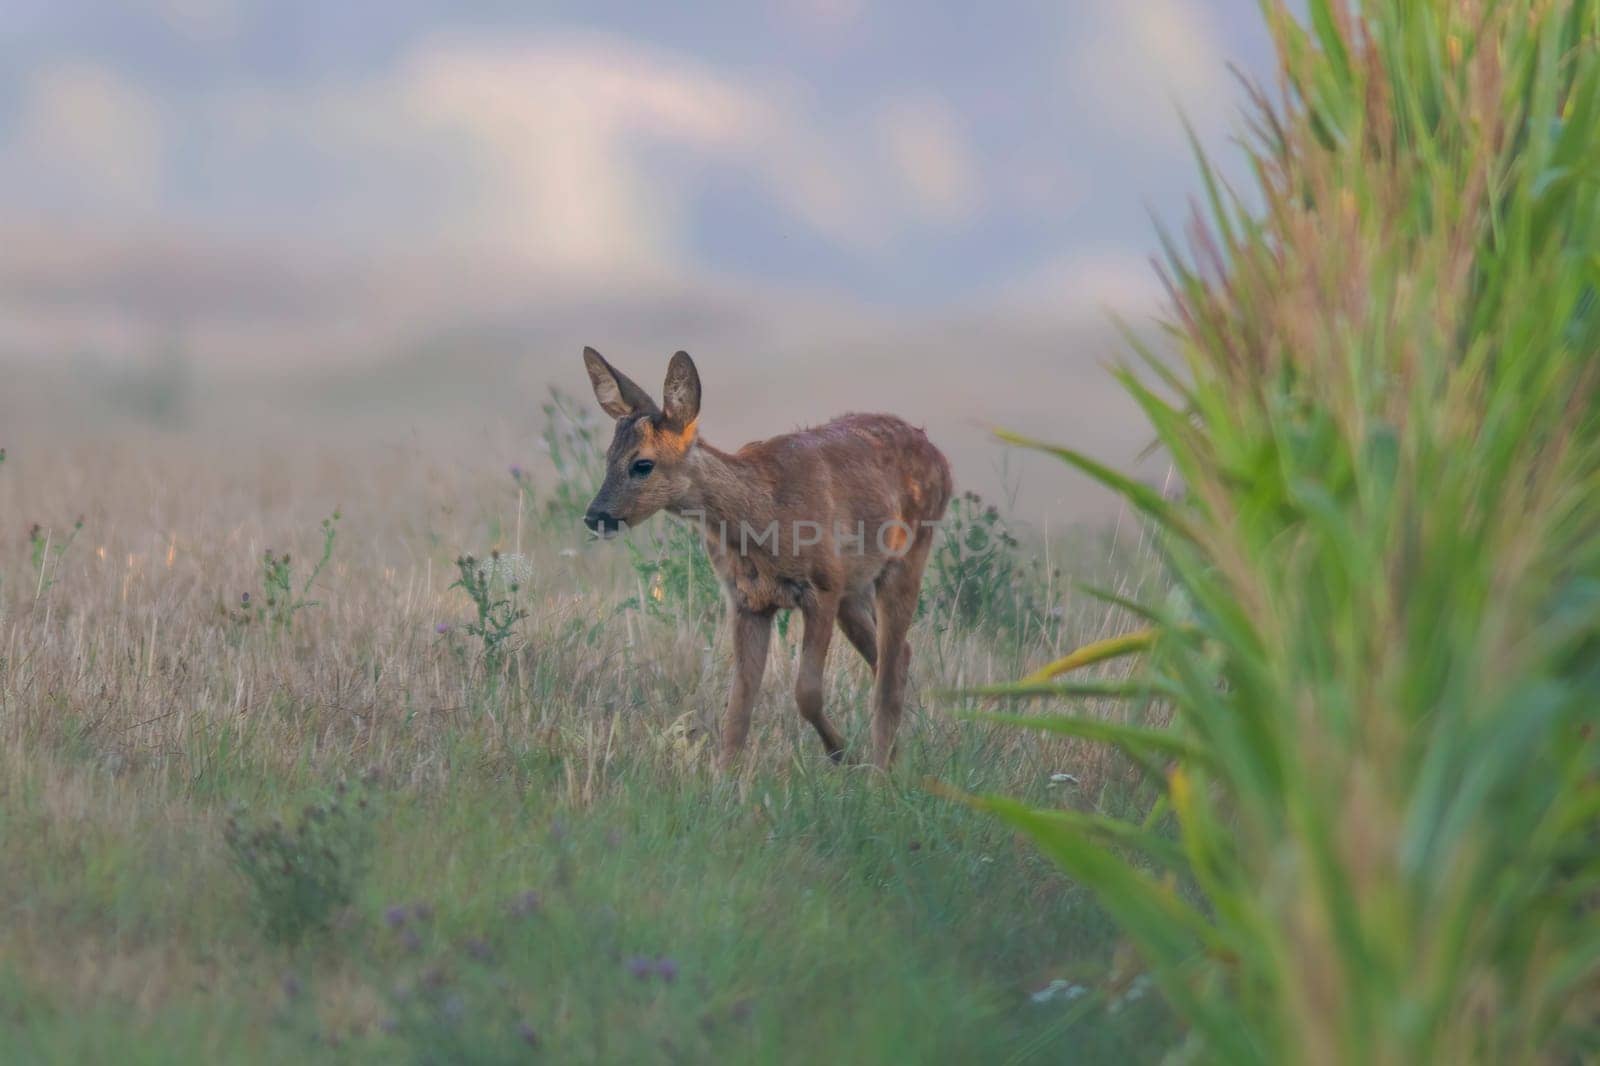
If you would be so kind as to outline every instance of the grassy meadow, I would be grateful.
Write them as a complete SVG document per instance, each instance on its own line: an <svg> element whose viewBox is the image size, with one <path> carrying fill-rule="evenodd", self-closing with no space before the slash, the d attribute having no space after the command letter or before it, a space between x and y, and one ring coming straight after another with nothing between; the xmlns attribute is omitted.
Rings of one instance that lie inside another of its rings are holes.
<svg viewBox="0 0 1600 1066"><path fill-rule="evenodd" d="M1062 441L1016 438L1122 495L1129 517L1114 531L1012 531L1005 511L963 496L932 563L913 637L915 698L892 775L830 765L790 704L798 633L779 631L748 757L735 774L713 775L709 747L730 670L713 582L689 535L662 519L613 545L585 542L576 518L597 479L595 425L553 401L531 473L497 460L449 461L416 442L388 451L298 445L252 458L178 437L12 443L0 471L0 1026L11 1061L413 1061L1194 1062L1245 1064L1583 1063L1600 1059L1600 109L1600 3L1265 1L1279 64L1273 84L1245 87L1240 141L1252 186L1232 188L1201 151L1196 217L1160 234L1170 347L1128 332L1129 365L1115 371L1174 473L1162 490ZM828 668L828 709L860 750L869 679L837 645Z"/></svg>
<svg viewBox="0 0 1600 1066"><path fill-rule="evenodd" d="M357 454L308 445L250 453L156 435L35 447L14 442L0 469L0 783L0 1021L10 1062L333 1061L842 1061L1152 1061L1175 1039L1173 1025L1098 906L1004 824L925 788L925 778L1064 808L1126 810L1142 801L1131 764L1094 746L961 719L933 690L1003 681L1080 642L1133 625L1126 613L1076 591L1076 579L1153 595L1159 567L1130 520L1121 533L1013 540L997 515L966 499L956 509L970 552L942 552L915 633L914 689L896 775L831 765L792 705L799 626L777 638L744 769L721 779L712 772L713 736L731 670L712 585L690 535L661 517L623 543L590 542L576 517L593 485L585 422L552 409L549 432L510 450L542 458L531 472L441 459L417 447ZM859 749L866 739L869 674L842 640L830 655L828 707Z"/></svg>

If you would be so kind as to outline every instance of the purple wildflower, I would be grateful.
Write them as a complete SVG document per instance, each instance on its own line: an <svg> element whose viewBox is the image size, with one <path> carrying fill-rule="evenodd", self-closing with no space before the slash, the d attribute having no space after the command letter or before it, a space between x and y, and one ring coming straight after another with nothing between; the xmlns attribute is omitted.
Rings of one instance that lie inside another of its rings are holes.
<svg viewBox="0 0 1600 1066"><path fill-rule="evenodd" d="M539 1042L538 1034L534 1027L526 1021L521 1021L517 1027L518 1036L524 1043L530 1047L536 1047Z"/></svg>
<svg viewBox="0 0 1600 1066"><path fill-rule="evenodd" d="M642 980L648 979L655 971L655 965L652 960L641 956L632 956L627 962L628 971L637 979Z"/></svg>
<svg viewBox="0 0 1600 1066"><path fill-rule="evenodd" d="M537 912L541 905L541 898L535 890L525 890L512 903L510 907L512 914L517 917L527 917Z"/></svg>
<svg viewBox="0 0 1600 1066"><path fill-rule="evenodd" d="M384 922L392 929L399 929L405 925L407 918L407 910L404 906L395 905L387 908L384 913Z"/></svg>
<svg viewBox="0 0 1600 1066"><path fill-rule="evenodd" d="M459 993L452 993L445 1000L442 1006L442 1013L450 1022L455 1023L461 1021L467 1011L464 997Z"/></svg>
<svg viewBox="0 0 1600 1066"><path fill-rule="evenodd" d="M670 957L662 956L655 961L655 972L662 980L671 983L675 981L679 972L678 963Z"/></svg>
<svg viewBox="0 0 1600 1066"><path fill-rule="evenodd" d="M435 632L440 635L446 634L450 631L451 627L449 623L441 621L435 625Z"/></svg>

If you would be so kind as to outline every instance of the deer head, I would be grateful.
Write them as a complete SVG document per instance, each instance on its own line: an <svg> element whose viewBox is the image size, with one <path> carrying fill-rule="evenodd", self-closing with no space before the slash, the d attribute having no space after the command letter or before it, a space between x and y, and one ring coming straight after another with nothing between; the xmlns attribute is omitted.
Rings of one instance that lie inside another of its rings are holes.
<svg viewBox="0 0 1600 1066"><path fill-rule="evenodd" d="M679 350L670 360L663 389L663 404L659 407L643 389L612 366L593 348L584 348L584 362L600 407L616 420L613 438L607 452L605 479L583 518L588 529L606 536L643 521L661 509L683 506L691 497L694 488L685 462L695 442L702 387L693 362L687 353Z"/></svg>

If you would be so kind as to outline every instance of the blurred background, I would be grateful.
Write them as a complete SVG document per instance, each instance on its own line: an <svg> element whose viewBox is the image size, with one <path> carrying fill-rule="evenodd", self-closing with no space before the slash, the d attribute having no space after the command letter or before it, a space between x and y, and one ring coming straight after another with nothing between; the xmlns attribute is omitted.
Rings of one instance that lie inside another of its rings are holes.
<svg viewBox="0 0 1600 1066"><path fill-rule="evenodd" d="M1180 109L1228 171L1238 92L1227 65L1264 77L1269 53L1253 0L1046 0L990 4L801 0L678 5L630 1L464 4L430 0L8 0L0 34L0 447L65 440L204 447L216 463L284 444L357 450L403 444L486 464L516 461L536 440L541 404L552 384L591 402L579 352L591 343L654 392L674 349L693 352L705 383L704 435L725 448L854 409L889 409L925 426L954 459L960 482L992 495L1011 485L1021 514L1069 521L1107 515L1112 504L1061 469L1002 454L985 430L1003 424L1126 463L1147 443L1136 416L1103 368L1124 353L1107 311L1147 324L1158 304L1152 216L1181 227L1195 185Z"/></svg>

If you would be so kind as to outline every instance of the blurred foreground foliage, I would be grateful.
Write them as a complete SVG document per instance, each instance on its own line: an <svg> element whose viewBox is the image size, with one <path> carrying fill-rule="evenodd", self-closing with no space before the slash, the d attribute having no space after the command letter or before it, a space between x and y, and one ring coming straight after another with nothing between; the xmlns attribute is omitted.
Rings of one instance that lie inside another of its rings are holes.
<svg viewBox="0 0 1600 1066"><path fill-rule="evenodd" d="M1031 834L1043 850L1102 898L1186 1022L1196 1058L1233 1063L1579 1062L1600 1053L1600 855L1600 391L1600 6L1580 0L1536 4L1311 0L1299 19L1281 2L1263 5L1278 49L1281 94L1252 88L1247 149L1257 188L1240 197L1200 158L1209 204L1180 240L1163 233L1178 369L1145 356L1145 371L1120 374L1187 486L1176 503L1078 453L1034 443L1118 490L1156 525L1178 595L1148 612L1154 631L1121 650L1149 650L1129 722L1115 727L1071 716L1026 718L1033 727L1112 741L1149 763L1160 801L1141 824L1030 807L997 797L977 801ZM1175 715L1170 729L1142 728L1136 711L1157 699ZM1084 688L1033 678L1010 696L1074 695Z"/></svg>

